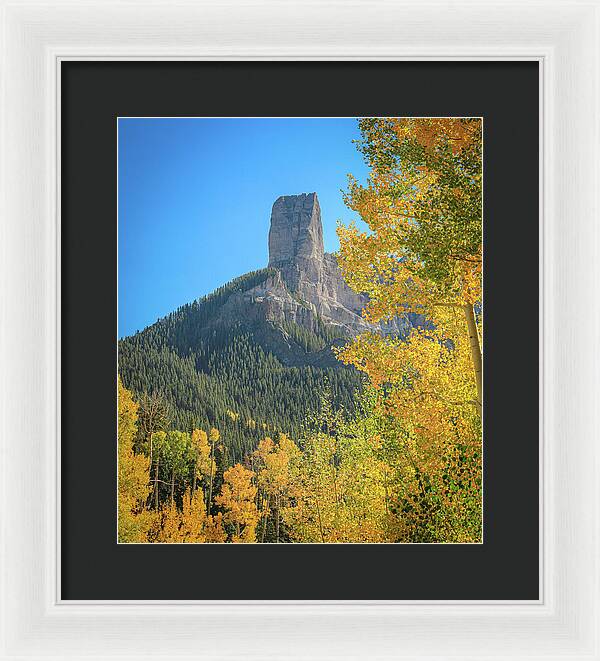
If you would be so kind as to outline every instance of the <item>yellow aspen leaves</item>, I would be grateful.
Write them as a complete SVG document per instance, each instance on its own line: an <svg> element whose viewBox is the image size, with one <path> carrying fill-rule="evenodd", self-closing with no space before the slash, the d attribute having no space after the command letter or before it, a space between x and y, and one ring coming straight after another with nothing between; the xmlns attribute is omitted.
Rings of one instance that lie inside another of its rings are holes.
<svg viewBox="0 0 600 661"><path fill-rule="evenodd" d="M211 447L208 441L208 435L204 430L196 429L192 431L191 440L193 450L195 457L197 475L207 482L211 474L214 474L216 467L214 460L211 456Z"/></svg>
<svg viewBox="0 0 600 661"><path fill-rule="evenodd" d="M256 527L259 517L255 499L257 492L257 487L253 484L254 473L238 463L224 472L223 477L224 481L220 493L215 499L216 503L224 508L223 522L233 528L230 537L230 541L235 543L240 542L255 542Z"/></svg>
<svg viewBox="0 0 600 661"><path fill-rule="evenodd" d="M156 541L166 543L193 543L224 542L227 537L223 527L222 514L214 516L207 515L202 495L196 493L192 497L189 491L184 494L181 510L175 505L168 505L161 512L160 526L157 533Z"/></svg>
<svg viewBox="0 0 600 661"><path fill-rule="evenodd" d="M134 454L133 443L137 429L136 425L138 405L134 402L130 392L123 387L119 377L117 382L118 396L118 539L120 543L142 542L146 540L147 533L152 523L153 514L145 508L146 501L150 493L149 478L150 461L146 456L139 454Z"/></svg>
<svg viewBox="0 0 600 661"><path fill-rule="evenodd" d="M363 334L337 351L338 358L364 372L378 392L376 406L385 428L386 461L395 479L397 495L392 508L396 515L395 535L414 541L478 541L481 531L481 421L482 399L482 126L479 118L372 118L359 120L362 137L359 146L371 168L369 180L364 187L350 176L346 204L359 214L369 230L361 232L355 224L337 227L340 244L339 263L347 283L357 292L366 292L371 299L363 315L371 322L411 313L422 319L406 338L391 338L372 333ZM461 457L460 481L455 474L457 457Z"/></svg>

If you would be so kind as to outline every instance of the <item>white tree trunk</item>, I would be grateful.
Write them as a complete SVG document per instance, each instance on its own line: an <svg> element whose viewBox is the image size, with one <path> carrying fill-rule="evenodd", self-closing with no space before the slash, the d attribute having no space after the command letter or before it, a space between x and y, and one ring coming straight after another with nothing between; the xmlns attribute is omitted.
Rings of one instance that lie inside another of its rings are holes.
<svg viewBox="0 0 600 661"><path fill-rule="evenodd" d="M473 306L471 305L465 305L463 308L466 320L470 346L472 363L477 387L477 407L481 417L482 412L482 402L483 398L482 385L482 354L478 331Z"/></svg>

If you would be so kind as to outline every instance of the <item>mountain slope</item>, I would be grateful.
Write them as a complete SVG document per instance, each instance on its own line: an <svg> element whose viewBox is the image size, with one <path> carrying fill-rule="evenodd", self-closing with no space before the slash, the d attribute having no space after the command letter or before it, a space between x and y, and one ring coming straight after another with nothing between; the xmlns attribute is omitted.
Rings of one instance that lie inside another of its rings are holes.
<svg viewBox="0 0 600 661"><path fill-rule="evenodd" d="M373 329L360 315L367 298L354 293L345 285L334 257L324 253L320 211L315 193L278 198L273 207L269 237L269 267L238 278L198 301L185 305L141 332L119 341L119 369L124 385L138 395L144 392L160 391L173 408L173 427L184 430L212 425L221 430L229 461L238 461L266 435L281 431L297 437L307 416L317 410L324 390L329 389L335 405L351 408L354 391L361 386L361 377L354 369L343 366L334 357L331 347L364 330ZM403 335L410 326L410 319L394 319L390 323L374 327L381 332Z"/></svg>
<svg viewBox="0 0 600 661"><path fill-rule="evenodd" d="M240 277L206 298L183 307L143 331L119 342L119 370L125 386L139 395L143 392L160 392L173 407L173 428L183 429L216 426L220 429L232 461L240 460L263 436L281 431L297 436L307 412L317 410L326 381L337 405L351 407L353 391L360 386L360 377L354 370L337 365L328 347L341 337L339 331L324 324L312 330L291 322L284 322L280 327L263 318L246 315L228 324L227 304L234 292L246 292L257 280L270 277L267 269Z"/></svg>

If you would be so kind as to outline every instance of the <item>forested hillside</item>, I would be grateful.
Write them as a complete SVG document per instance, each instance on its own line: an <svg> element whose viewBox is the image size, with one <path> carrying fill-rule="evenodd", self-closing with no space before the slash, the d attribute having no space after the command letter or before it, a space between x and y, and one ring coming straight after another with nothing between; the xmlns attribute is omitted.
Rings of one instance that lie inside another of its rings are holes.
<svg viewBox="0 0 600 661"><path fill-rule="evenodd" d="M360 388L361 378L356 370L340 365L332 367L309 364L290 366L284 364L274 353L272 336L275 332L309 362L319 359L319 352L329 353L328 348L344 334L339 329L320 322L312 330L286 320L279 325L265 319L245 320L243 315L232 325L220 318L223 308L234 294L246 292L263 283L274 270L263 269L238 278L198 301L185 305L141 332L119 341L119 371L125 386L138 397L144 393L161 395L170 408L170 425L172 429L189 430L214 426L221 430L231 462L240 461L246 453L253 451L264 434L286 433L297 436L308 413L316 412L326 384L336 406L352 410L354 392Z"/></svg>

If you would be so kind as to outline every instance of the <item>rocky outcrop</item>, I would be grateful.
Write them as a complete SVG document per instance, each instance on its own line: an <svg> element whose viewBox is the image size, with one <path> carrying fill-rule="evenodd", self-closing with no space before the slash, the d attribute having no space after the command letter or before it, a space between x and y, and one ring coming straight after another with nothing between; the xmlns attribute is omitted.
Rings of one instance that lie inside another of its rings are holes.
<svg viewBox="0 0 600 661"><path fill-rule="evenodd" d="M272 209L269 237L269 267L276 269L281 276L272 280L259 295L268 302L268 313L271 319L283 318L297 323L306 324L305 313L298 309L300 307L317 315L326 323L340 326L349 335L375 328L362 319L361 312L368 300L366 296L353 292L344 281L335 256L324 252L321 212L316 193L304 193L299 195L283 196L276 200ZM404 334L410 324L409 320L397 318L388 323L380 324L375 327L386 333Z"/></svg>
<svg viewBox="0 0 600 661"><path fill-rule="evenodd" d="M324 252L321 213L316 193L284 196L277 199L273 205L269 238L269 259L268 272L259 285L232 293L210 323L210 327L241 325L250 329L260 345L275 355L286 365L339 366L329 347L331 342L324 344L325 348L311 353L301 348L288 333L289 324L297 325L320 336L326 334L328 338L347 338L368 330L375 330L384 334L406 335L412 323L419 323L415 318L401 317L374 325L367 323L360 313L368 302L367 295L354 293L344 281L335 256Z"/></svg>
<svg viewBox="0 0 600 661"><path fill-rule="evenodd" d="M302 270L310 270L313 266L317 267L322 262L324 250L321 216L320 208L316 193L304 194L289 196L281 196L275 202L272 208L269 236L269 266L276 268L286 268L292 264L296 264Z"/></svg>

